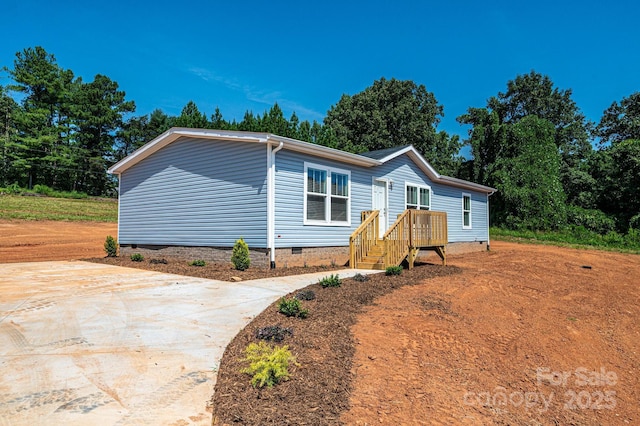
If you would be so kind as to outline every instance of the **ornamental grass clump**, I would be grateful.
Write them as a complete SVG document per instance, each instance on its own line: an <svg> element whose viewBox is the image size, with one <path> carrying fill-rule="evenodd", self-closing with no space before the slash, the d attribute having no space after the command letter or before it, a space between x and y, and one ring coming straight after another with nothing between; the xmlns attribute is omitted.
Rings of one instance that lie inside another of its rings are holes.
<svg viewBox="0 0 640 426"><path fill-rule="evenodd" d="M319 282L323 288L332 287L340 287L341 285L341 280L338 274L332 274L332 275L322 278Z"/></svg>
<svg viewBox="0 0 640 426"><path fill-rule="evenodd" d="M288 369L290 364L295 364L295 358L288 349L288 346L276 346L272 347L263 341L249 344L245 351L245 357L243 361L248 362L250 366L240 371L252 375L251 383L255 387L261 388L265 386L270 387L282 381L287 380L290 376Z"/></svg>

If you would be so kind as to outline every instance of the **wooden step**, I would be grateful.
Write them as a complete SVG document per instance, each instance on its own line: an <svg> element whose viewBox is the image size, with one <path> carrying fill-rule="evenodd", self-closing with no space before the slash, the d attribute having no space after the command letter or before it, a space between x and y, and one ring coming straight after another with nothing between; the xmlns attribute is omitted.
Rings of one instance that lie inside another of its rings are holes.
<svg viewBox="0 0 640 426"><path fill-rule="evenodd" d="M372 248L367 254L369 256L383 256L384 252L384 251L381 247L380 249L376 248Z"/></svg>
<svg viewBox="0 0 640 426"><path fill-rule="evenodd" d="M378 262L358 262L357 264L357 268L360 269L380 270L384 270L386 269L384 263Z"/></svg>

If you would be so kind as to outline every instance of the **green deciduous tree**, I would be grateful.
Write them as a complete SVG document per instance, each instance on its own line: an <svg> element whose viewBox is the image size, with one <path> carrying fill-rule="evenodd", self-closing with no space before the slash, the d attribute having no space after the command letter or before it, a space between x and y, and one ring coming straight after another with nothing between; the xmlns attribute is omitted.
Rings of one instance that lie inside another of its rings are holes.
<svg viewBox="0 0 640 426"><path fill-rule="evenodd" d="M610 107L603 112L603 116L594 133L601 138L601 144L609 143L614 144L630 139L640 139L640 92L636 92L622 99L619 103L614 101Z"/></svg>
<svg viewBox="0 0 640 426"><path fill-rule="evenodd" d="M588 171L587 162L593 151L589 138L589 131L592 126L581 112L571 97L572 93L571 89L562 90L555 87L550 78L532 70L529 74L520 75L507 83L507 90L489 99L484 113L471 107L468 113L458 118L461 123L475 126L479 124L483 127L477 136L486 140L474 140L473 132L469 143L473 148L481 147L485 152L477 157L480 164L474 167L480 173L487 163L492 161L492 156L500 150L500 137L493 138L491 133L500 129L501 124L513 124L528 116L532 115L548 121L554 126L554 140L561 157L560 179L570 202L580 204L585 197L584 190L592 184ZM474 161L476 156L474 151Z"/></svg>
<svg viewBox="0 0 640 426"><path fill-rule="evenodd" d="M437 101L433 93L427 91L424 85L418 85L412 81L405 81L381 78L363 91L354 95L343 95L336 105L331 107L323 124L332 130L337 140L337 144L340 149L357 153L413 144L436 169L441 171L455 169L455 158L460 148L459 139L450 137L446 134L438 135L436 128L443 114L443 108Z"/></svg>
<svg viewBox="0 0 640 426"><path fill-rule="evenodd" d="M640 139L622 141L598 151L594 165L595 170L594 174L597 178L598 188L598 208L617 219L619 230L624 232L629 228L631 219L640 213Z"/></svg>
<svg viewBox="0 0 640 426"><path fill-rule="evenodd" d="M530 115L511 125L506 125L502 151L494 163L489 166L489 182L499 190L492 200L493 222L512 228L522 228L546 230L560 228L566 223L565 195L559 179L560 163L561 159L554 140L555 129L551 123L534 115Z"/></svg>

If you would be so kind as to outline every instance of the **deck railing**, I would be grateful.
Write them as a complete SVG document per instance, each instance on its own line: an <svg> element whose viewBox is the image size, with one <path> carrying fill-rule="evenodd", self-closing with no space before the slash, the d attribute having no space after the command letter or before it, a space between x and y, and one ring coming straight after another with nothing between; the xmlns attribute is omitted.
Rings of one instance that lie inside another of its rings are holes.
<svg viewBox="0 0 640 426"><path fill-rule="evenodd" d="M381 238L380 242L383 246L384 266L399 265L405 258L409 257L409 265L412 266L419 249L423 248L435 249L445 262L444 249L448 241L447 222L447 212L408 209L399 215L396 221ZM361 215L362 224L350 236L350 265L355 268L368 254L372 248L379 243L379 211L363 211Z"/></svg>
<svg viewBox="0 0 640 426"><path fill-rule="evenodd" d="M361 225L351 234L349 243L350 247L350 265L353 269L359 264L369 252L372 247L378 242L379 236L379 211L375 210L373 211L363 211L361 214Z"/></svg>
<svg viewBox="0 0 640 426"><path fill-rule="evenodd" d="M413 264L413 260L417 254L418 249L432 247L445 247L448 241L447 224L447 217L446 212L407 209L398 217L396 221L383 237L385 250L385 265L387 266L400 264L407 256L411 256L410 263L410 268Z"/></svg>
<svg viewBox="0 0 640 426"><path fill-rule="evenodd" d="M447 222L447 217L446 212L442 212L423 210L409 210L411 216L410 223L412 223L412 233L410 241L410 247L423 247L444 246L448 243Z"/></svg>

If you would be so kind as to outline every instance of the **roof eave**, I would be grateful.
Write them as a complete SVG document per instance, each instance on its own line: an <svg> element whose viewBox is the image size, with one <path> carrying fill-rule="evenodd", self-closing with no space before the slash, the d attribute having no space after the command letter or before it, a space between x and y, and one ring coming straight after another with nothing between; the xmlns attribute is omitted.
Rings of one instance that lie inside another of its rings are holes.
<svg viewBox="0 0 640 426"><path fill-rule="evenodd" d="M211 139L240 141L245 142L264 143L268 141L270 135L266 133L222 131L202 129L180 128L171 128L155 138L112 166L106 171L109 173L119 175L131 166L168 145L181 137L189 137Z"/></svg>
<svg viewBox="0 0 640 426"><path fill-rule="evenodd" d="M367 167L371 167L383 164L382 161L356 154L350 153L325 146L274 135L269 135L269 141L284 142L284 148L289 150L306 154L310 154L345 163Z"/></svg>

